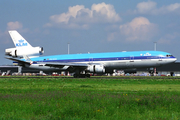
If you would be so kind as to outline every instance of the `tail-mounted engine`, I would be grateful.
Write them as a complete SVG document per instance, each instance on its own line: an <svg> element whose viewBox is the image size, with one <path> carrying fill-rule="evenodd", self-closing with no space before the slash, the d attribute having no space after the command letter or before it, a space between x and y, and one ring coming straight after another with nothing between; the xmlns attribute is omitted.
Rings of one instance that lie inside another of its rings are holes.
<svg viewBox="0 0 180 120"><path fill-rule="evenodd" d="M5 49L5 55L8 55L14 57L23 57L23 55L32 56L38 56L43 54L44 53L43 48L44 47L31 47L27 48L13 48Z"/></svg>

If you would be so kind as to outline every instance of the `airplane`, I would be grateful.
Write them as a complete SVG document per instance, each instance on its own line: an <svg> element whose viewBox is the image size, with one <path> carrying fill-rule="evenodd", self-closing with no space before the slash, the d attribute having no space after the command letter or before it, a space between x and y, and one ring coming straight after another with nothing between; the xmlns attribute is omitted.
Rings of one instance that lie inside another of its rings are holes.
<svg viewBox="0 0 180 120"><path fill-rule="evenodd" d="M52 72L59 71L69 71L70 73L74 73L74 78L81 77L90 77L90 73L95 73L99 74L112 73L116 70L122 69L139 68L145 68L143 67L150 68L155 67L175 62L178 59L169 53L160 51L133 51L129 52L123 51L125 52L118 52L98 53L77 54L53 55L49 56L37 57L29 58L28 56L24 54L22 59L15 58L11 57L5 57L8 59L13 61L18 62L18 65L29 68L36 69L44 71L54 71Z"/></svg>
<svg viewBox="0 0 180 120"><path fill-rule="evenodd" d="M18 57L22 58L24 54L28 55L30 58L35 57L39 57L39 55L42 55L44 53L43 48L44 47L32 47L19 33L15 30L11 31L9 31L9 33L14 43L15 47L16 48L11 48L5 49L5 55L11 56L14 57Z"/></svg>

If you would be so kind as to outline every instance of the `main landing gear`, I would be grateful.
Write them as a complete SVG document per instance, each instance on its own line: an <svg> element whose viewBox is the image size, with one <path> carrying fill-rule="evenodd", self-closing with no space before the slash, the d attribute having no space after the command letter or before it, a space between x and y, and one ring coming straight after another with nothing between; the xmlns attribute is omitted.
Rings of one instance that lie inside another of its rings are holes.
<svg viewBox="0 0 180 120"><path fill-rule="evenodd" d="M90 74L74 74L74 76L73 74L74 78L90 78Z"/></svg>

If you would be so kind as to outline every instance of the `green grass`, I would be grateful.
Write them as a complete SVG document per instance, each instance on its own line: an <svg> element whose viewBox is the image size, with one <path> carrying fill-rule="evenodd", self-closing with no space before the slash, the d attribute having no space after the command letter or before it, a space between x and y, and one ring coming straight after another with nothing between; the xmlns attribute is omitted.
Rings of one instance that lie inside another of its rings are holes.
<svg viewBox="0 0 180 120"><path fill-rule="evenodd" d="M180 119L180 79L166 79L162 78L154 79L154 77L148 77L145 79L138 79L135 77L128 79L98 79L94 78L90 79L82 79L60 78L26 78L10 78L6 78L0 79L0 119L63 119L67 120L71 119L75 120L94 119L107 119L111 120L118 119L151 119L174 119L172 120Z"/></svg>

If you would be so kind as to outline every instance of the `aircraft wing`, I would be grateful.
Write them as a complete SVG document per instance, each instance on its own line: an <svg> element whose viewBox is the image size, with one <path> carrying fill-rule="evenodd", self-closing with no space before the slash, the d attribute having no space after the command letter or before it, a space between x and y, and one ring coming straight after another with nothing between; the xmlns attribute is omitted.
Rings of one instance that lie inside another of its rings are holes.
<svg viewBox="0 0 180 120"><path fill-rule="evenodd" d="M89 64L81 63L65 63L61 62L63 63L57 62L37 62L37 64L45 64L45 66L58 67L66 66L79 67L87 67L88 65ZM30 61L23 61L23 60L10 57L5 57L5 58L19 63L26 64L30 64Z"/></svg>
<svg viewBox="0 0 180 120"><path fill-rule="evenodd" d="M10 57L6 57L6 59L7 59L17 62L22 65L27 64L29 65L34 63L39 64L44 64L44 66L54 67L63 68L64 66L68 66L68 68L83 68L83 69L89 66L87 65L89 64L83 63L71 63L57 62L34 62L31 60L27 58L29 57L24 56L24 57L26 61L23 61L23 60Z"/></svg>
<svg viewBox="0 0 180 120"><path fill-rule="evenodd" d="M63 63L55 62L48 62L44 64L46 65L44 66L58 67L68 66L75 67L88 67L88 64L82 63L65 63L61 62Z"/></svg>

